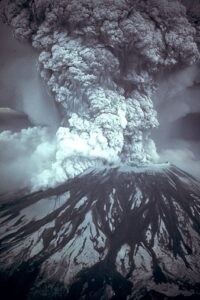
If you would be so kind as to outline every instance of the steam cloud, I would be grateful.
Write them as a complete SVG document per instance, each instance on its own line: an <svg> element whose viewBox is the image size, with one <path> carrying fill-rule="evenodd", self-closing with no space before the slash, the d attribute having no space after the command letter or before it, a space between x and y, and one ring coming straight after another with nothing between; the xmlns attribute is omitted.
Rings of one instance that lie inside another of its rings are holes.
<svg viewBox="0 0 200 300"><path fill-rule="evenodd" d="M0 143L4 143L4 149L14 142L18 146L14 147L17 158L23 166L22 152L32 156L30 160L39 162L30 166L30 186L35 189L54 185L68 178L80 173L90 166L100 165L106 162L114 162L130 164L145 164L158 159L154 142L150 137L152 129L158 126L157 113L154 107L153 100L158 111L162 111L162 107L170 107L171 99L192 85L197 75L197 63L199 59L198 40L199 29L198 24L193 22L194 15L191 11L191 7L186 9L184 1L157 0L143 1L119 0L53 0L18 1L1 1L3 20L10 25L16 38L23 41L30 41L39 54L38 63L39 71L56 103L62 116L62 120L53 139L48 130L40 127L24 130L18 133L4 132L0 135ZM30 93L38 98L32 85L35 79L27 87L24 97L30 101L24 111L34 120L37 126L43 116L48 115L48 106L46 102L42 109L38 109L35 98L29 97ZM168 114L174 121L188 110L186 102L174 106L174 115ZM38 120L34 119L31 112L39 113ZM165 83L165 76L169 77L170 84ZM182 71L177 72L181 67Z"/></svg>

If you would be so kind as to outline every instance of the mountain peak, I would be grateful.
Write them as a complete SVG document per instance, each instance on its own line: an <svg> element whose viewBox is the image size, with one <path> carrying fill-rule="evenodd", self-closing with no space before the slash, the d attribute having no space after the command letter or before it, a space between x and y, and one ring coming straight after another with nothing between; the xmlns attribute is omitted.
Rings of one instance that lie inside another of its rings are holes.
<svg viewBox="0 0 200 300"><path fill-rule="evenodd" d="M180 295L189 296L200 293L200 287L199 283L200 273L199 251L200 247L200 184L193 177L172 165L167 164L153 166L135 167L118 166L99 169L91 169L62 185L55 188L25 196L2 204L1 215L0 255L1 265L1 278L7 293L6 284L14 282L21 299L43 299L142 299L151 292L170 297Z"/></svg>

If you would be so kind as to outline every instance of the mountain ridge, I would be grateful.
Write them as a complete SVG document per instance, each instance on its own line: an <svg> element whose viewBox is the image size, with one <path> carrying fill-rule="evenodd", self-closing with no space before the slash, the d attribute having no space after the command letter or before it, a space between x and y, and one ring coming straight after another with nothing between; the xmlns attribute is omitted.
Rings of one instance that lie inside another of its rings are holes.
<svg viewBox="0 0 200 300"><path fill-rule="evenodd" d="M183 296L194 297L200 293L200 263L199 259L200 241L200 183L191 176L172 165L166 164L149 167L112 167L90 170L81 175L54 189L25 196L18 200L2 204L0 219L1 224L0 243L1 278L3 283L9 282L10 278L15 278L14 282L19 288L19 274L28 274L30 270L37 273L29 285L25 299L142 299L148 295L157 293L166 297L174 297Z"/></svg>

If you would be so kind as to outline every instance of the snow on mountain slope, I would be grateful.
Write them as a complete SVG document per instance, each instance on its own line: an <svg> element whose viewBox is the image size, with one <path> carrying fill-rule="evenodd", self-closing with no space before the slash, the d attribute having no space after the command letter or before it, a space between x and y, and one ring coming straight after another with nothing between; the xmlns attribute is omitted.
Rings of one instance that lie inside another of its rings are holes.
<svg viewBox="0 0 200 300"><path fill-rule="evenodd" d="M200 294L200 184L191 176L172 165L164 164L150 167L133 168L115 167L92 169L56 188L15 199L10 196L1 200L0 226L0 272L1 290L7 293L9 299L13 297L23 299L153 299L144 297L156 294L157 300L163 297L188 296ZM13 290L8 289L11 283Z"/></svg>

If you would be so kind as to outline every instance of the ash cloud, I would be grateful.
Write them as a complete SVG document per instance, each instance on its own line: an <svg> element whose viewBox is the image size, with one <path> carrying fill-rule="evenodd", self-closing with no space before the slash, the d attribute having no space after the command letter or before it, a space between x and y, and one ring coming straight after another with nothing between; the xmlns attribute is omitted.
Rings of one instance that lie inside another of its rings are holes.
<svg viewBox="0 0 200 300"><path fill-rule="evenodd" d="M141 1L87 0L25 1L1 1L3 19L10 26L15 37L22 41L29 41L38 53L38 64L39 72L61 112L62 118L55 139L53 160L47 169L50 174L49 178L55 175L55 170L64 175L58 176L60 181L80 173L91 165L95 166L105 161L132 164L146 164L157 159L155 145L151 137L152 130L158 126L156 107L159 113L165 105L165 102L170 103L164 95L169 86L159 82L158 78L168 76L173 79L176 84L167 98L171 99L191 85L195 76L196 69L195 65L199 59L198 40L198 26L192 20L191 15L182 1L161 0ZM183 103L179 107L171 106L170 115L173 107L174 119L183 114L187 111L187 103ZM161 87L161 95L157 97L158 105L153 103L157 86ZM27 106L27 110L34 111L34 99ZM24 98L34 89L27 85ZM183 75L175 74L179 68L183 69ZM40 110L39 119L43 117L45 108ZM184 70L190 74L188 78ZM45 101L44 108L49 105ZM51 186L51 180L46 184Z"/></svg>

